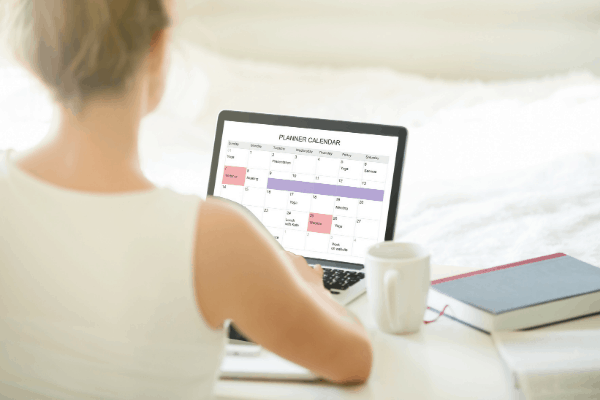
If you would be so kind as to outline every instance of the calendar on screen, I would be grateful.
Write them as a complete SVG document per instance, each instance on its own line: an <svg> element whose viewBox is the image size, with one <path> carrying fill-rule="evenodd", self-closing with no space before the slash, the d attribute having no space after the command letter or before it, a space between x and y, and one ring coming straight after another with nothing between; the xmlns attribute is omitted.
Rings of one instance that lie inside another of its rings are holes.
<svg viewBox="0 0 600 400"><path fill-rule="evenodd" d="M256 216L285 249L307 257L355 263L363 263L366 248L384 239L397 147L398 138L392 137L225 121L214 194L241 204Z"/></svg>

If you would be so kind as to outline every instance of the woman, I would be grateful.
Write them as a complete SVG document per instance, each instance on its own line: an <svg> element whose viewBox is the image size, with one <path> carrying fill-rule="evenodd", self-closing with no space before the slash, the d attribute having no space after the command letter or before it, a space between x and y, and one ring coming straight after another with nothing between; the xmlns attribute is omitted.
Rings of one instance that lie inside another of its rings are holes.
<svg viewBox="0 0 600 400"><path fill-rule="evenodd" d="M15 57L47 87L56 100L56 122L46 140L26 153L0 152L0 396L17 398L206 398L211 393L223 352L227 322L232 320L252 341L337 383L363 382L370 376L372 349L365 329L339 306L322 286L322 269L309 267L303 258L281 250L274 239L239 207L223 200L184 195L156 187L141 174L138 156L138 132L141 119L156 108L162 96L168 64L174 3L164 0L17 0L14 4L13 40Z"/></svg>

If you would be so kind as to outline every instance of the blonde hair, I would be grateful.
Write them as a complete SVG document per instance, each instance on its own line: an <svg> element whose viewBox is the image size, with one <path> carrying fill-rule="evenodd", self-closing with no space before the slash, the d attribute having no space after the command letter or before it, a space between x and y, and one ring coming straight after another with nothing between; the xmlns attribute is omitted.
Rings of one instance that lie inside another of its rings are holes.
<svg viewBox="0 0 600 400"><path fill-rule="evenodd" d="M50 90L57 101L74 110L79 110L88 98L101 93L111 92L117 94L127 89L143 59L147 55L155 34L169 25L170 21L162 0L11 0L8 12L11 20L8 37L12 52L18 60L30 68Z"/></svg>

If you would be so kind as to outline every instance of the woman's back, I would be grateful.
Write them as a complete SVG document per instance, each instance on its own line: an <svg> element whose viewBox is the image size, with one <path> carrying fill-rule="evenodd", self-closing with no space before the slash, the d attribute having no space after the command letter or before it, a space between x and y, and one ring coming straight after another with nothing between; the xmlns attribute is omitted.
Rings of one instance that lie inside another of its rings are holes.
<svg viewBox="0 0 600 400"><path fill-rule="evenodd" d="M225 343L223 327L233 320L245 335L275 353L301 365L336 383L361 383L368 378L372 363L372 349L366 330L335 301L323 286L321 267L311 269L302 257L284 252L272 236L245 210L228 202L181 195L154 186L141 171L138 138L142 118L158 107L164 93L171 41L171 21L176 14L173 0L15 0L12 48L17 59L43 83L56 100L55 122L44 141L24 154L0 153L0 396L12 398L199 399L208 397L214 384Z"/></svg>
<svg viewBox="0 0 600 400"><path fill-rule="evenodd" d="M177 194L165 188L124 194L94 194L63 189L41 181L19 169L11 159L11 152L0 152L0 313L0 373L0 393L53 398L205 398L210 395L224 348L225 335L222 330L213 330L203 320L195 301L193 262L197 216L201 200L197 197Z"/></svg>

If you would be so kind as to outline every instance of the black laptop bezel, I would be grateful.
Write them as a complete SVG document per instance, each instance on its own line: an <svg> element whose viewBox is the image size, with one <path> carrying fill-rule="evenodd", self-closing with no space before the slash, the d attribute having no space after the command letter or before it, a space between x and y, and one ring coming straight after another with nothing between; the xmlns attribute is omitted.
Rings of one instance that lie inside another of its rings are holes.
<svg viewBox="0 0 600 400"><path fill-rule="evenodd" d="M218 119L207 194L210 196L214 195L219 158L225 121L292 127L354 133L398 137L397 153L391 192L389 209L384 240L391 241L394 237L399 201L408 133L405 127L344 121L288 116L224 110L220 112ZM328 266L358 270L364 269L364 264L359 264L335 261L325 259L305 258L309 264L320 264Z"/></svg>

